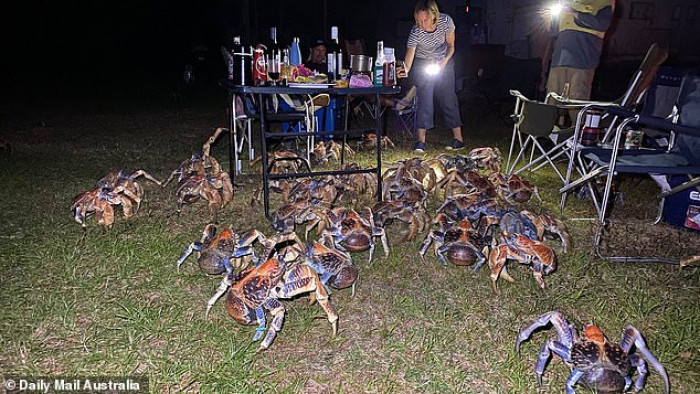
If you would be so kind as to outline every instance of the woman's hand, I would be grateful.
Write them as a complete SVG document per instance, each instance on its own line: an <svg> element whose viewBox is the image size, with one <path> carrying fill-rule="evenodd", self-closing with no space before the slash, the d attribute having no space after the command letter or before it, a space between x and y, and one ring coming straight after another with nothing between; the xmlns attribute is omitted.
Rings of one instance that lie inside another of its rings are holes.
<svg viewBox="0 0 700 394"><path fill-rule="evenodd" d="M408 76L409 71L405 68L405 63L403 62L397 61L396 64L396 74L397 78L407 78Z"/></svg>

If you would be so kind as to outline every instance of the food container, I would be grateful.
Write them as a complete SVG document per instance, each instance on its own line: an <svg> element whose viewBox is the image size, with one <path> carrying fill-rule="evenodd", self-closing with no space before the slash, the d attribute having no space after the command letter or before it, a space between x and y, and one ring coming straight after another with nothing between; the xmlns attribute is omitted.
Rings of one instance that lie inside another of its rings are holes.
<svg viewBox="0 0 700 394"><path fill-rule="evenodd" d="M350 66L352 74L360 74L369 75L372 70L372 58L368 56L364 55L351 55L350 60Z"/></svg>
<svg viewBox="0 0 700 394"><path fill-rule="evenodd" d="M624 145L625 149L637 149L641 148L643 138L644 134L642 131L631 129L627 131L625 140Z"/></svg>

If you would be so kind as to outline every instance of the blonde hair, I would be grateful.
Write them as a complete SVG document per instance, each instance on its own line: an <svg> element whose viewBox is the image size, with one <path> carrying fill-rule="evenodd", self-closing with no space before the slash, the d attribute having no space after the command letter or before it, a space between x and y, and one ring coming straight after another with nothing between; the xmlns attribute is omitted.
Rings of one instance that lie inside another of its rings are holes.
<svg viewBox="0 0 700 394"><path fill-rule="evenodd" d="M433 23L437 23L440 11L435 0L418 0L414 8L414 19L416 19L416 23L418 23L417 19L417 15L419 11L424 11L431 15L432 15Z"/></svg>

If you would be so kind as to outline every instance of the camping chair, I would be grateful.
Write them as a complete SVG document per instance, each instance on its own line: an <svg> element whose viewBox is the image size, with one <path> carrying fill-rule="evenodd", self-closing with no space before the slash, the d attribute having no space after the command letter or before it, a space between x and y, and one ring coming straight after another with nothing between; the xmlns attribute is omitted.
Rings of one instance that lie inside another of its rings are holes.
<svg viewBox="0 0 700 394"><path fill-rule="evenodd" d="M412 140L415 138L417 125L417 104L416 87L412 86L401 99L392 98L393 102L393 106L387 106L382 109L394 114L395 118L393 132L394 138L400 137L406 140ZM384 119L384 134L387 135L386 125L388 121L386 116Z"/></svg>
<svg viewBox="0 0 700 394"><path fill-rule="evenodd" d="M584 183L586 179L597 176L595 163L586 160L586 152L599 149L599 147L587 147L582 144L582 138L584 126L584 121L591 113L603 112L602 121L607 119L608 124L601 140L600 145L608 149L612 145L611 141L619 124L619 116L612 112L605 111L609 108L621 108L629 111L638 112L645 92L654 80L661 64L668 58L668 52L660 48L656 42L650 46L643 61L635 73L629 86L624 95L619 99L612 102L595 102L580 100L569 100L567 102L585 104L579 112L575 124L574 134L568 142L569 162L565 178L561 202L561 208L563 212L569 190ZM597 193L590 183L586 183L589 194L596 204ZM563 100L558 95L550 93L547 98L554 102L560 102ZM578 181L571 181L574 170L581 176Z"/></svg>
<svg viewBox="0 0 700 394"><path fill-rule="evenodd" d="M305 142L305 147L306 159L310 164L310 157L315 145L315 132L319 131L319 122L320 112L330 105L331 100L329 94L324 93L313 96L309 95L305 97L296 95L281 94L277 96L281 99L278 104L281 109L282 113L292 111L292 113L304 114L304 121L295 124L283 123L283 130L285 131L291 128L296 132L304 134L305 137L301 137Z"/></svg>
<svg viewBox="0 0 700 394"><path fill-rule="evenodd" d="M516 90L511 90L510 94L516 98L514 112L511 117L514 123L512 136L506 168L506 175L517 174L526 170L535 171L548 163L564 183L565 177L555 163L561 155L568 155L569 151L565 148L569 142L573 130L559 130L556 124L561 110L569 108L579 108L581 106L551 105L529 99ZM515 169L520 162L526 160L529 155L529 160L519 169ZM516 146L520 148L515 155Z"/></svg>
<svg viewBox="0 0 700 394"><path fill-rule="evenodd" d="M604 176L606 181L601 202L594 201L599 226L595 239L595 249L599 257L615 262L657 262L679 264L678 260L658 257L628 257L604 256L599 252L605 228L609 223L607 216L609 202L612 194L613 178L617 173L650 174L661 188L659 199L659 211L656 222L660 220L666 197L700 185L700 70L695 69L684 76L676 102L674 119L639 114L618 106L608 107L605 111L624 120L616 127L612 149L591 151L585 154L586 159L596 164L595 174L588 174L578 182L593 183L596 176ZM638 128L643 126L651 127L655 129L669 131L673 134L671 148L665 151L638 149L620 151L621 138L630 127ZM667 177L673 175L681 175L688 176L688 180L675 187L671 187ZM572 185L568 185L560 190L564 193L571 189ZM700 213L700 206L697 206L695 212Z"/></svg>
<svg viewBox="0 0 700 394"><path fill-rule="evenodd" d="M508 174L521 172L527 170L534 171L549 163L565 185L570 181L574 169L580 174L586 174L586 165L575 160L576 155L572 153L582 150L581 138L584 121L591 112L612 106L620 106L624 108L632 109L640 102L642 95L653 79L660 65L668 56L667 52L659 48L658 44L654 43L650 47L644 59L633 76L624 94L618 100L607 102L567 99L551 91L542 104L528 99L515 90L510 93L516 97L515 109L511 118L515 121L506 170ZM579 109L574 129L569 128L562 130L555 126L557 119L552 119L554 111L569 111L573 109ZM565 177L554 163L561 156L570 159ZM609 122L605 135L610 135L618 120L615 116L606 113L603 120ZM554 143L554 147L546 148L540 142L544 138L549 137ZM527 149L531 149L528 160L521 169L515 169L528 156ZM516 145L520 149L514 154Z"/></svg>

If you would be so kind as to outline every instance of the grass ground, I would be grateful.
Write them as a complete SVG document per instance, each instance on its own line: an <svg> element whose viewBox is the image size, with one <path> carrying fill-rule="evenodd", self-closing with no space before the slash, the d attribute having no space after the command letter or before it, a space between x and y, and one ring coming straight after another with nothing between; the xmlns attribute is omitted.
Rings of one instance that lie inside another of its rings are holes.
<svg viewBox="0 0 700 394"><path fill-rule="evenodd" d="M0 369L4 375L140 375L148 378L151 392L376 392L387 393L426 392L491 393L562 392L569 370L557 357L550 363L540 390L533 371L541 343L554 335L553 330L538 332L516 355L514 347L517 332L547 310L560 310L575 324L593 320L617 342L625 325L634 325L644 334L650 349L668 370L674 393L693 393L700 384L700 269L655 265L613 265L593 258L590 222L568 219L592 214L586 202L571 200L566 217L573 239L573 251L559 255L559 269L546 279L548 288L541 290L524 267L511 266L515 283L500 282L501 295L492 295L486 269L474 274L466 267L441 266L430 254L426 265L416 258L419 241L394 246L388 259L378 252L373 266L367 266L365 253L355 258L361 276L354 297L346 290L333 292L332 301L340 316L339 334L335 339L321 309L303 299L285 302L288 312L284 328L270 350L255 355L254 328L241 326L228 317L220 303L205 320L205 304L220 280L203 275L191 260L177 271L175 262L190 242L198 239L209 217L203 203L186 206L181 215L175 213L174 189L145 184L149 201L128 223L120 216L112 229L100 230L92 218L85 233L72 219L69 210L74 195L91 188L102 175L113 169L143 169L163 179L203 143L215 127L226 125L221 92L213 90L152 94L146 89L137 92L139 99L111 99L106 91L99 99L31 100L32 106L3 102L0 135L13 149L3 151L0 163ZM258 177L238 177L239 189L219 220L239 231L255 227L267 233L272 231L259 208L248 205ZM629 239L618 243L664 249L671 255L699 254L698 236L663 227L650 238L635 227L618 235ZM510 128L496 119L474 119L472 108L465 104L467 147L507 146ZM527 177L540 187L546 209L558 213L557 181L553 172L541 171ZM626 209L641 212L652 184L635 181L625 183ZM410 142L401 142L398 150L386 152L385 162L410 156ZM429 155L440 153L449 136L429 135ZM661 378L651 370L646 392L662 392ZM215 146L212 154L228 168L225 140Z"/></svg>

